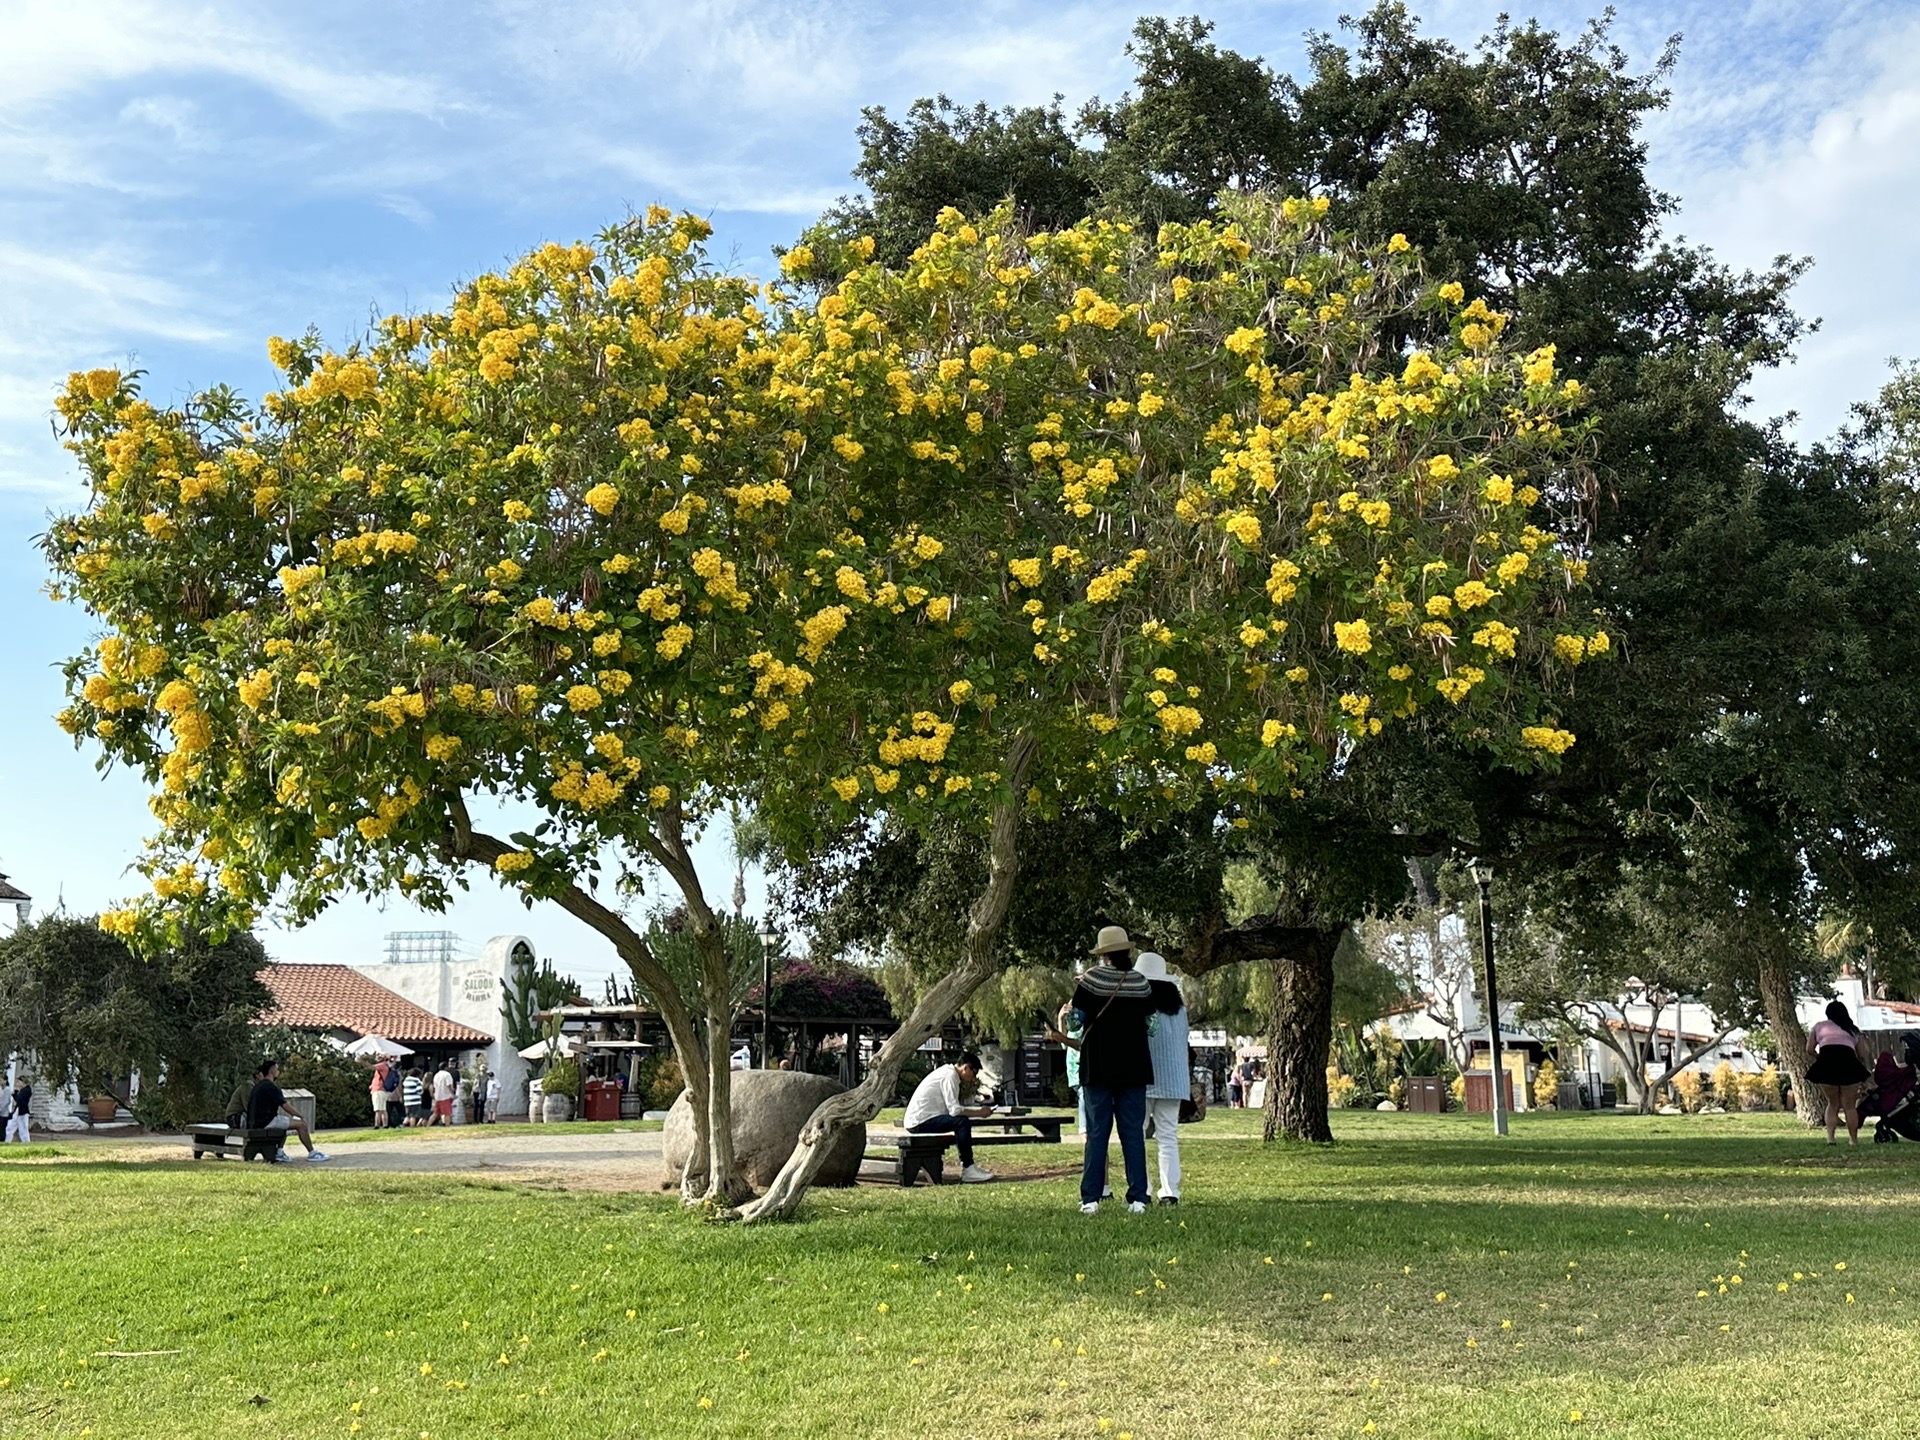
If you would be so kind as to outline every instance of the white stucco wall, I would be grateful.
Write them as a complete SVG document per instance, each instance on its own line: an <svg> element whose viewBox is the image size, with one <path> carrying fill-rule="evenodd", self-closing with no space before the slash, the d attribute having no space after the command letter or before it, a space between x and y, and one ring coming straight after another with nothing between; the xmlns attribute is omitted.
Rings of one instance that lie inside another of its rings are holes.
<svg viewBox="0 0 1920 1440"><path fill-rule="evenodd" d="M527 1063L519 1057L505 1036L502 1009L515 946L524 946L533 955L531 942L524 936L497 936L486 942L480 957L436 961L353 964L353 968L368 978L438 1016L495 1036L494 1042L483 1051L488 1068L498 1074L501 1085L500 1115L523 1115L526 1111Z"/></svg>

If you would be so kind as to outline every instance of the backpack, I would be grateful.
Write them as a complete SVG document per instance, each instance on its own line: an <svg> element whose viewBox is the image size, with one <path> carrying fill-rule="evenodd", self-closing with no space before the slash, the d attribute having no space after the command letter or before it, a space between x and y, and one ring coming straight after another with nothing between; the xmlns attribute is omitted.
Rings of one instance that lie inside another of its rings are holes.
<svg viewBox="0 0 1920 1440"><path fill-rule="evenodd" d="M399 1074L398 1067L389 1065L382 1089L389 1094L396 1092L399 1088Z"/></svg>

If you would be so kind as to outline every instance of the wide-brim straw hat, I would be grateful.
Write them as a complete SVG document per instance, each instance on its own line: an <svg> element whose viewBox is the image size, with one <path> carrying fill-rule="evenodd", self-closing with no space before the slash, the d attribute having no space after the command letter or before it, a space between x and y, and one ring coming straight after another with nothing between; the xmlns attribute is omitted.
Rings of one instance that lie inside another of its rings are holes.
<svg viewBox="0 0 1920 1440"><path fill-rule="evenodd" d="M1095 944L1090 953L1094 955L1101 955L1131 951L1135 947L1124 926L1110 925L1100 928Z"/></svg>

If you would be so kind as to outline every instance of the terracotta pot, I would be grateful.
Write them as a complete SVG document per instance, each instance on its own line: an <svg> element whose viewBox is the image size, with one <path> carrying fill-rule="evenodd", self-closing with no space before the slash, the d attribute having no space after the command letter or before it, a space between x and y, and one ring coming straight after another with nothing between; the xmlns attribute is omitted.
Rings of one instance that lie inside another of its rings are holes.
<svg viewBox="0 0 1920 1440"><path fill-rule="evenodd" d="M110 1096L93 1096L86 1101L90 1117L96 1122L113 1120L119 1108L118 1102Z"/></svg>

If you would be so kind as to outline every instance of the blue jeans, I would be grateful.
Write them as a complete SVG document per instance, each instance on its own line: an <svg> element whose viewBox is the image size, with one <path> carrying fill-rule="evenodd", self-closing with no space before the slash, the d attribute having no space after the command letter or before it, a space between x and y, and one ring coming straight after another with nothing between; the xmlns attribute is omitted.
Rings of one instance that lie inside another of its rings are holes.
<svg viewBox="0 0 1920 1440"><path fill-rule="evenodd" d="M1145 1087L1117 1088L1083 1083L1082 1095L1088 1121L1081 1187L1081 1203L1096 1203L1106 1191L1109 1137L1117 1125L1127 1182L1126 1201L1147 1203L1150 1195L1143 1134L1146 1108Z"/></svg>
<svg viewBox="0 0 1920 1440"><path fill-rule="evenodd" d="M909 1133L953 1133L956 1138L956 1149L963 1168L973 1163L974 1153L971 1141L971 1118L963 1115L946 1114L933 1117L909 1128Z"/></svg>

